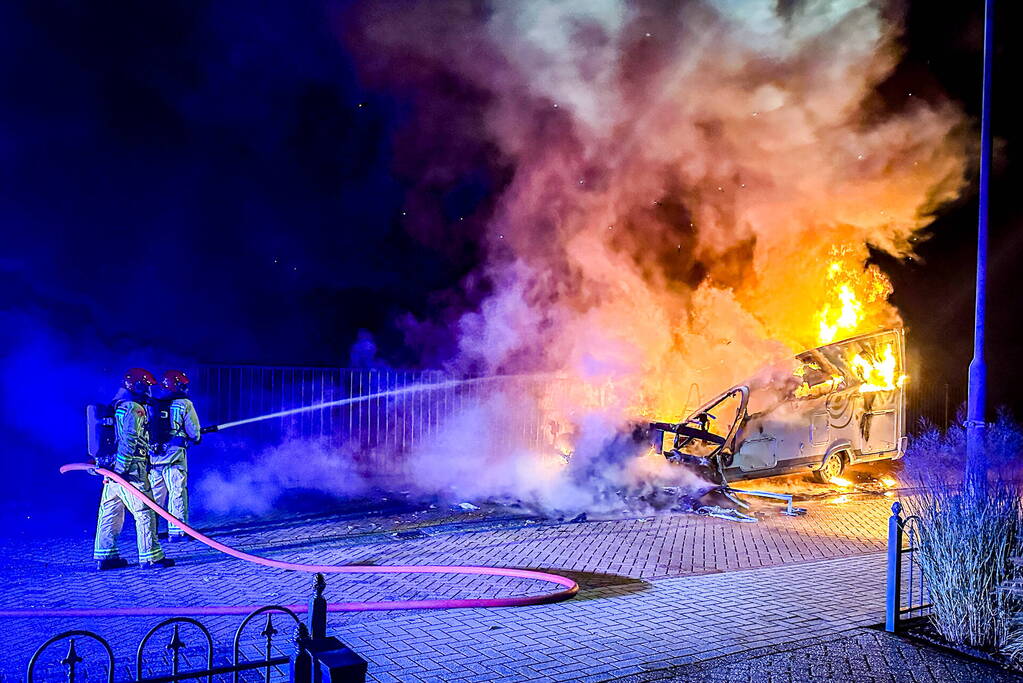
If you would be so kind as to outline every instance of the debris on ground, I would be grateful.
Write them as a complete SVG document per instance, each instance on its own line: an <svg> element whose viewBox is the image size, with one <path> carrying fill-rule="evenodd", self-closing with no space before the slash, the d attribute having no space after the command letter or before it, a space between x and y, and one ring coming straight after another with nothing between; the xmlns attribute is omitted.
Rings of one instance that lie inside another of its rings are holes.
<svg viewBox="0 0 1023 683"><path fill-rule="evenodd" d="M583 512L571 519L568 523L579 523L587 521L587 513Z"/></svg>
<svg viewBox="0 0 1023 683"><path fill-rule="evenodd" d="M462 502L458 503L457 507L463 510L479 510L480 507L468 502Z"/></svg>
<svg viewBox="0 0 1023 683"><path fill-rule="evenodd" d="M725 508L717 505L704 505L696 510L697 514L704 516L709 516L734 521L752 523L759 521L754 516L746 514L737 510Z"/></svg>

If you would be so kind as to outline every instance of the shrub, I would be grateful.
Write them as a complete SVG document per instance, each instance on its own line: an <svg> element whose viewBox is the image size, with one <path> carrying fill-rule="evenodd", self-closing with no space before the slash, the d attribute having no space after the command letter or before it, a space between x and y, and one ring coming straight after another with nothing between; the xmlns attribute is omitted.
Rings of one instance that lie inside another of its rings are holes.
<svg viewBox="0 0 1023 683"><path fill-rule="evenodd" d="M1023 536L1023 513L1018 488L1011 483L993 482L982 492L960 485L944 485L929 489L913 501L912 507L922 520L919 542L919 564L929 590L932 604L931 620L938 633L951 644L992 651L998 650L1006 644L1011 620L1007 618L1005 601L997 588L1013 575L1012 557L1018 554Z"/></svg>
<svg viewBox="0 0 1023 683"><path fill-rule="evenodd" d="M1015 647L1023 658L1023 615L1013 614L1011 601L998 590L999 585L1014 576L1012 557L1023 554L1023 506L1020 497L1020 457L1023 450L1023 431L1004 410L986 429L984 446L989 468L988 484L978 489L964 484L963 475L966 458L966 437L961 421L943 432L932 426L924 429L911 443L904 462L904 477L909 484L919 486L921 492L907 501L907 506L920 517L919 564L929 589L932 605L931 620L937 632L951 644L992 651L1002 650L1011 657L1008 648Z"/></svg>
<svg viewBox="0 0 1023 683"><path fill-rule="evenodd" d="M961 481L966 458L966 433L963 423L966 414L961 409L956 420L945 432L930 423L922 420L917 434L911 439L901 466L905 483L911 486L917 485L927 487ZM1000 410L996 420L990 423L985 431L985 449L991 478L1003 481L1020 479L1023 456L1023 430L1007 410Z"/></svg>

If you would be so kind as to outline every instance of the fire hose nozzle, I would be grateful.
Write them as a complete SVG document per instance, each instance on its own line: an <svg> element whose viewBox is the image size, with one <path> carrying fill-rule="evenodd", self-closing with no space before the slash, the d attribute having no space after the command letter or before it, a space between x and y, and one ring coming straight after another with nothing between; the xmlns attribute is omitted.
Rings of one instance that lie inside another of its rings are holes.
<svg viewBox="0 0 1023 683"><path fill-rule="evenodd" d="M219 431L220 425L213 425L209 426L203 427L200 430L200 434L204 434L211 433Z"/></svg>

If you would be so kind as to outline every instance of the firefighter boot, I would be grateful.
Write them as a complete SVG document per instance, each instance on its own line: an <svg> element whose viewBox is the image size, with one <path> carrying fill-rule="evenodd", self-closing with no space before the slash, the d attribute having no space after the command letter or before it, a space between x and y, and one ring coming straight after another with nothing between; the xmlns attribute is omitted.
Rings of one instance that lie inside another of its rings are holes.
<svg viewBox="0 0 1023 683"><path fill-rule="evenodd" d="M150 562L143 562L139 565L144 569L153 569L168 568L175 565L175 560L166 557L161 559Z"/></svg>
<svg viewBox="0 0 1023 683"><path fill-rule="evenodd" d="M126 567L130 564L124 558L118 557L109 557L97 561L97 570L101 571L106 570L118 569Z"/></svg>

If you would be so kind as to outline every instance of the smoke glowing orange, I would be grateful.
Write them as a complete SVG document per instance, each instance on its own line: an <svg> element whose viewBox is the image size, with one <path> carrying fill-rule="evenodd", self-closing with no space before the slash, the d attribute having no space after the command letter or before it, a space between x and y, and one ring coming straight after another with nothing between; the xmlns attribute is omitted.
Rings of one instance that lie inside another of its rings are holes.
<svg viewBox="0 0 1023 683"><path fill-rule="evenodd" d="M421 113L423 127L465 137L447 146L486 139L488 153L501 158L508 180L490 214L479 219L488 258L469 283L487 282L487 294L473 310L457 312L458 367L493 373L553 371L600 392L600 409L666 419L804 349L900 323L888 277L870 260L872 250L903 259L942 203L956 198L964 181L965 149L962 112L938 95L886 106L875 91L895 70L901 53L899 7L867 0L826 3L785 3L757 0L742 3L519 0L468 5L454 0L426 3L370 4L363 27L376 77L435 94ZM855 363L862 391L876 391L903 381L884 356ZM453 81L479 96L464 110L450 100ZM579 405L551 406L557 422L571 422L586 411ZM417 237L438 244L450 237L424 223ZM450 168L428 169L425 178L450 177Z"/></svg>

